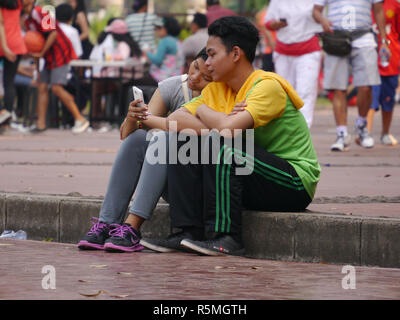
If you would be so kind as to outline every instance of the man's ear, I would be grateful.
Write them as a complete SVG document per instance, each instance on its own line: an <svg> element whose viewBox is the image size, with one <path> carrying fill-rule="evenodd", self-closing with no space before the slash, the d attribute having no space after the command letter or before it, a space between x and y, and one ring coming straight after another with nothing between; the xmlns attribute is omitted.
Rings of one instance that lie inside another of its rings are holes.
<svg viewBox="0 0 400 320"><path fill-rule="evenodd" d="M234 46L232 50L233 58L234 60L232 61L236 62L239 61L240 58L243 53L241 49L237 46Z"/></svg>

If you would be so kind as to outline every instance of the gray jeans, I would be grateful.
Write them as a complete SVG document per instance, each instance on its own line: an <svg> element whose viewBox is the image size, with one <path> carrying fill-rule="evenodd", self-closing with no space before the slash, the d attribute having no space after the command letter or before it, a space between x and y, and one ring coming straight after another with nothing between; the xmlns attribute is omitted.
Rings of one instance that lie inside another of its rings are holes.
<svg viewBox="0 0 400 320"><path fill-rule="evenodd" d="M99 220L108 223L116 223L120 224L124 221L128 206L134 192L134 200L128 211L146 219L150 218L154 209L167 186L167 166L165 161L162 163L150 164L146 159L146 154L149 145L156 142L163 135L165 135L165 140L168 144L168 133L161 131L154 133L150 141L146 141L147 131L139 129L132 133L122 142L113 165L109 182L103 203L100 212Z"/></svg>

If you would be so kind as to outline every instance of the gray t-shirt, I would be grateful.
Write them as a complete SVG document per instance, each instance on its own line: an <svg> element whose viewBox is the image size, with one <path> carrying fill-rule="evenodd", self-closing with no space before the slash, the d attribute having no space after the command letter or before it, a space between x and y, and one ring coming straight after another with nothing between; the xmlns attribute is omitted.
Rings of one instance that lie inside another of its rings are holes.
<svg viewBox="0 0 400 320"><path fill-rule="evenodd" d="M166 79L158 83L158 88L164 103L167 108L167 110L173 112L179 108L185 103L186 103L184 94L182 84L181 76L175 76ZM192 99L192 90L188 87L189 101Z"/></svg>

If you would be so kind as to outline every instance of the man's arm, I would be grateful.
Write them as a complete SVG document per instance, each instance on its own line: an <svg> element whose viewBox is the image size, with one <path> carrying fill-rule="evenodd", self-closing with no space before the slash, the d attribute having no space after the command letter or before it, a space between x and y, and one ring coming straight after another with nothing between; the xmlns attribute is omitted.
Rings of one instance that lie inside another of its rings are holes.
<svg viewBox="0 0 400 320"><path fill-rule="evenodd" d="M333 32L332 27L331 29L332 23L323 15L322 11L323 13L324 6L316 5L314 5L312 16L313 16L314 20L322 25L324 32L328 33L332 33Z"/></svg>
<svg viewBox="0 0 400 320"><path fill-rule="evenodd" d="M386 23L385 15L383 7L383 2L379 2L381 3L377 3L373 4L373 12L377 26L380 36L381 42L382 40L380 50L384 49L390 54L389 43L388 45L386 31L385 29Z"/></svg>
<svg viewBox="0 0 400 320"><path fill-rule="evenodd" d="M48 35L45 43L43 48L40 53L31 53L32 57L39 58L43 58L46 53L52 46L55 42L57 37L57 31L55 30L53 31L51 31Z"/></svg>
<svg viewBox="0 0 400 320"><path fill-rule="evenodd" d="M207 106L203 104L198 107L196 111L196 115L204 124L210 128L215 129L221 132L225 129L230 131L232 137L239 133L234 131L236 129L242 130L249 129L254 127L254 121L252 115L247 111L239 112L235 114L228 115L224 113L215 111Z"/></svg>

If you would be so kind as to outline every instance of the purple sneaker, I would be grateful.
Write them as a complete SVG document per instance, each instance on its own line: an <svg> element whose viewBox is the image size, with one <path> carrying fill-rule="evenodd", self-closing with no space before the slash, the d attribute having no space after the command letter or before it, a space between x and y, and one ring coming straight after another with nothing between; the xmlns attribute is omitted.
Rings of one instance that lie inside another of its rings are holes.
<svg viewBox="0 0 400 320"><path fill-rule="evenodd" d="M136 231L133 227L128 224L121 224L123 225L115 224L111 224L112 229L110 232L110 238L107 239L103 248L107 251L114 252L131 252L140 251L145 248L140 244L139 244L141 236L139 231Z"/></svg>
<svg viewBox="0 0 400 320"><path fill-rule="evenodd" d="M79 249L86 250L104 250L104 244L107 238L109 238L110 229L110 225L103 222L99 221L99 218L94 217L90 220L93 225L89 232L82 238L77 245Z"/></svg>

